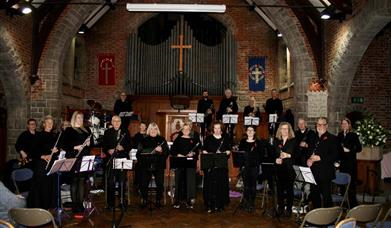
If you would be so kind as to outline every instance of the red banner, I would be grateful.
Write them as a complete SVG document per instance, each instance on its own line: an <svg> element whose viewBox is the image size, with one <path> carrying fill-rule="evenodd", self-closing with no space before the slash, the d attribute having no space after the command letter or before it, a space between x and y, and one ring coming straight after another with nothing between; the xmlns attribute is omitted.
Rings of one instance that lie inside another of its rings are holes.
<svg viewBox="0 0 391 228"><path fill-rule="evenodd" d="M99 67L99 85L115 85L115 58L114 54L100 54L98 55Z"/></svg>

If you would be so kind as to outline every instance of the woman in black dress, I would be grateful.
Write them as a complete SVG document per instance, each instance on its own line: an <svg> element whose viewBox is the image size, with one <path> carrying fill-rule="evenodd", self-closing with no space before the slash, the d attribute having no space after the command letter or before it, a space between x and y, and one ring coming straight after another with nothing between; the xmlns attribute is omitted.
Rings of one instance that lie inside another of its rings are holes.
<svg viewBox="0 0 391 228"><path fill-rule="evenodd" d="M32 187L27 199L27 206L31 208L39 208L48 209L56 207L56 188L55 175L46 175L51 167L45 168L50 161L52 152L54 154L59 151L55 145L57 139L56 135L53 131L54 119L50 116L46 116L43 122L43 131L37 133L37 137L31 155L33 166L33 171L34 173L32 183Z"/></svg>
<svg viewBox="0 0 391 228"><path fill-rule="evenodd" d="M275 162L276 162L277 189L278 211L279 215L283 213L286 205L285 216L290 217L292 213L293 197L293 186L296 175L293 168L294 160L294 152L297 146L294 133L290 124L286 122L281 122L278 129L276 133L275 148L277 158Z"/></svg>
<svg viewBox="0 0 391 228"><path fill-rule="evenodd" d="M223 167L215 167L208 168L203 170L204 176L204 184L203 189L204 203L209 213L223 210L225 206L229 204L229 187L228 170L227 166ZM215 123L213 126L213 134L206 137L204 142L203 149L203 154L216 153L223 153L227 155L226 160L230 154L230 148L229 139L222 135L223 128L221 123ZM201 166L203 166L202 163L201 161Z"/></svg>
<svg viewBox="0 0 391 228"><path fill-rule="evenodd" d="M137 149L140 142L147 136L146 133L147 127L146 123L142 122L140 122L139 127L139 132L138 132L133 136L132 141L132 149ZM133 184L136 189L140 189L139 188L141 181L141 172L139 167L139 163L136 161L135 160L133 164L134 174L134 179Z"/></svg>
<svg viewBox="0 0 391 228"><path fill-rule="evenodd" d="M71 123L71 127L67 127L62 138L61 148L66 151L66 157L69 158L77 158L77 159L70 173L71 179L71 189L72 209L74 213L79 213L84 212L83 204L85 192L84 185L87 177L86 173L79 173L82 157L90 154L90 147L92 138L90 130L83 125L84 120L84 116L82 112L76 111L72 114Z"/></svg>
<svg viewBox="0 0 391 228"><path fill-rule="evenodd" d="M243 201L241 202L243 207L249 212L254 212L255 206L256 186L256 182L260 164L261 160L261 152L265 147L260 140L256 139L255 130L255 126L248 126L246 130L246 137L241 140L239 146L239 151L244 151L244 170L241 172L243 173L244 191Z"/></svg>
<svg viewBox="0 0 391 228"><path fill-rule="evenodd" d="M155 178L156 186L157 190L156 197L156 206L159 208L161 205L161 198L163 193L164 187L164 170L166 166L166 160L169 153L169 149L166 141L164 137L160 136L160 131L157 124L153 122L154 123L150 123L147 129L147 136L142 140L138 146L137 157L142 175L141 185L140 187L142 198L142 207L146 206L148 198L148 187L153 174ZM154 154L153 160L148 160L148 154Z"/></svg>
<svg viewBox="0 0 391 228"><path fill-rule="evenodd" d="M339 151L340 167L340 171L346 173L350 174L351 178L349 189L349 202L351 208L357 206L356 190L357 174L357 163L356 154L362 150L362 146L356 133L352 132L351 122L348 118L344 118L341 122L341 131L338 135L338 139L341 146Z"/></svg>
<svg viewBox="0 0 391 228"><path fill-rule="evenodd" d="M176 198L175 201L174 208L180 208L181 203L184 202L186 203L188 208L192 208L195 202L196 186L196 167L192 168L176 168L175 173L175 194ZM191 126L189 123L185 123L182 128L181 133L175 140L171 148L171 156L184 157L191 158L196 164L196 159L198 156L198 151L199 139L191 137Z"/></svg>

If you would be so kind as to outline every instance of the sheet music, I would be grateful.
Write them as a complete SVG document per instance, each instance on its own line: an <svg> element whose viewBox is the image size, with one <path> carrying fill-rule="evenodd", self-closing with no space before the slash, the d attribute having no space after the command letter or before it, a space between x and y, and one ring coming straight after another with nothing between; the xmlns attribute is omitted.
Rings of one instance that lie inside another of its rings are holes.
<svg viewBox="0 0 391 228"><path fill-rule="evenodd" d="M79 172L93 171L93 166L95 158L95 155L90 155L88 156L83 156L81 163L80 171Z"/></svg>
<svg viewBox="0 0 391 228"><path fill-rule="evenodd" d="M119 115L121 117L129 117L133 115L133 112L120 112Z"/></svg>
<svg viewBox="0 0 391 228"><path fill-rule="evenodd" d="M74 164L76 160L76 158L71 158L69 159L61 159L54 161L54 162L51 168L47 174L48 175L55 173L58 171L60 172L69 171L70 171Z"/></svg>
<svg viewBox="0 0 391 228"><path fill-rule="evenodd" d="M276 123L277 122L277 118L278 118L277 114L270 114L269 117L269 123Z"/></svg>
<svg viewBox="0 0 391 228"><path fill-rule="evenodd" d="M313 175L310 168L309 167L305 167L299 166L299 168L302 174L305 181L306 182L308 183L317 185L317 184Z"/></svg>
<svg viewBox="0 0 391 228"><path fill-rule="evenodd" d="M260 125L259 124L259 117L244 117L244 125L247 126L251 125L256 126Z"/></svg>
<svg viewBox="0 0 391 228"><path fill-rule="evenodd" d="M205 114L203 113L189 113L188 116L189 120L195 123L203 123L204 121Z"/></svg>
<svg viewBox="0 0 391 228"><path fill-rule="evenodd" d="M223 123L228 124L237 124L238 122L238 114L224 114L222 117Z"/></svg>
<svg viewBox="0 0 391 228"><path fill-rule="evenodd" d="M113 161L113 169L117 169L122 170L122 169L127 170L133 169L132 168L133 161L125 158L117 158L116 160L116 157Z"/></svg>

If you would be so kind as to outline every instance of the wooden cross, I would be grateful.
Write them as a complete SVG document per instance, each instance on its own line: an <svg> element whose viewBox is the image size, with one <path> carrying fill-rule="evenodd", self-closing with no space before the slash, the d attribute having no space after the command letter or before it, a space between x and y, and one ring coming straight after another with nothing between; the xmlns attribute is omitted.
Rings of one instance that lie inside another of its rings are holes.
<svg viewBox="0 0 391 228"><path fill-rule="evenodd" d="M183 32L184 22L184 17L185 16L181 15L180 22L180 30L179 41L179 45L171 45L171 48L178 49L179 49L179 69L178 69L181 74L183 71L183 49L188 49L192 48L192 45L184 45L184 36Z"/></svg>

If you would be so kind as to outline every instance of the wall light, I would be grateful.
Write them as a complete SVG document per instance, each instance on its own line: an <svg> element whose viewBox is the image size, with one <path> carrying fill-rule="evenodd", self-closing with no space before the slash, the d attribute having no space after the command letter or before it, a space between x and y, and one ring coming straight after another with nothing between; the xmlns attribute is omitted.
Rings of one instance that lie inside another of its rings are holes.
<svg viewBox="0 0 391 228"><path fill-rule="evenodd" d="M222 4L223 5L205 4L160 4L154 3L150 4L136 3L127 3L126 5L126 9L131 12L196 12L219 13L224 13L226 10L226 5Z"/></svg>

